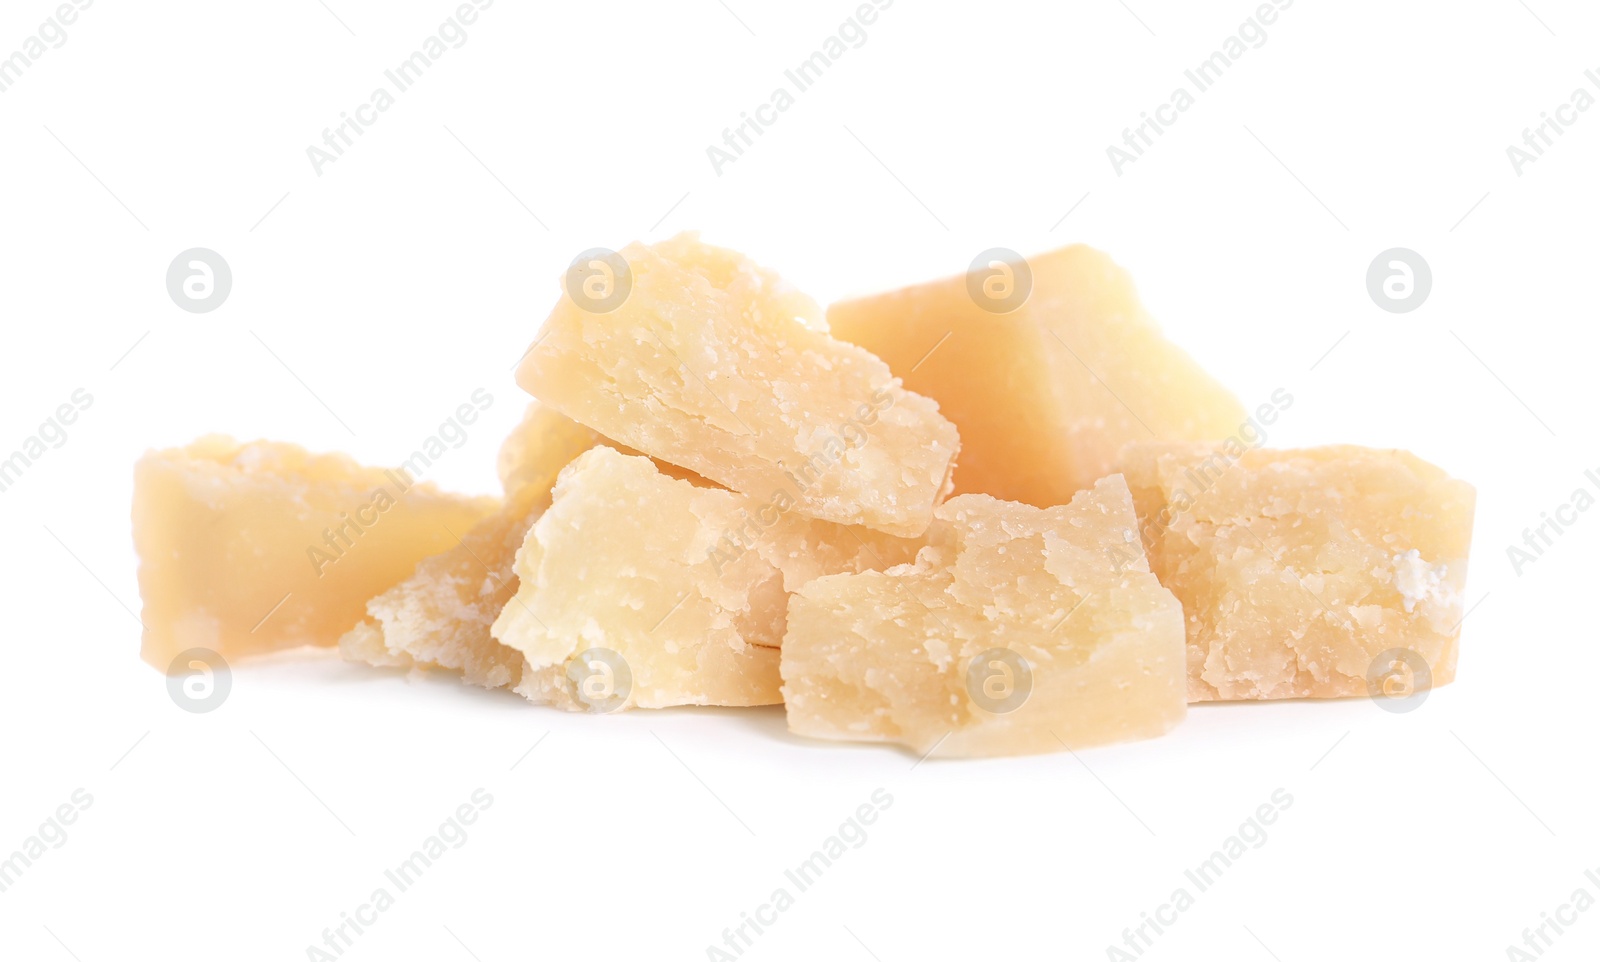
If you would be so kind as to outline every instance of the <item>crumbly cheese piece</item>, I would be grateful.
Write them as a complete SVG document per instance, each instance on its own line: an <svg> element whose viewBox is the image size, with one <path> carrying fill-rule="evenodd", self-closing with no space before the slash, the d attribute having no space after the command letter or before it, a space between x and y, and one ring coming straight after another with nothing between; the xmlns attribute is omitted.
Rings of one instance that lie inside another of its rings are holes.
<svg viewBox="0 0 1600 962"><path fill-rule="evenodd" d="M489 688L512 687L521 680L522 655L497 643L488 630L503 607L515 593L518 584L511 566L518 548L538 513L526 500L519 511L508 506L478 524L450 549L422 561L410 577L367 602L367 617L339 639L344 658L381 667L428 669L444 668L460 671L466 682Z"/></svg>
<svg viewBox="0 0 1600 962"><path fill-rule="evenodd" d="M779 702L778 649L783 639L789 588L821 571L858 570L911 557L918 544L797 516L790 501L768 502L667 477L647 458L625 455L606 446L589 450L560 473L552 506L533 526L515 562L520 587L492 627L494 638L527 656L520 692L533 700L571 709L659 708L680 705L765 705Z"/></svg>
<svg viewBox="0 0 1600 962"><path fill-rule="evenodd" d="M1101 252L1080 245L1028 258L1026 266L995 264L984 271L831 305L827 317L834 336L858 344L884 359L910 390L932 397L960 430L963 451L954 479L956 493L982 493L1043 507L1061 504L1113 470L1122 445L1135 440L1221 440L1249 430L1237 399L1166 338L1141 305L1128 274Z"/></svg>
<svg viewBox="0 0 1600 962"><path fill-rule="evenodd" d="M1406 452L1346 446L1281 451L1214 445L1152 443L1129 446L1122 465L1133 491L1153 571L1183 602L1187 622L1190 701L1331 697L1369 694L1375 660L1381 676L1395 652L1415 654L1410 687L1447 684L1454 678L1475 501L1474 488Z"/></svg>
<svg viewBox="0 0 1600 962"><path fill-rule="evenodd" d="M610 443L599 434L535 400L527 406L521 421L502 443L497 460L497 469L507 501L516 501L525 496L541 510L548 505L552 488L560 471L581 453L598 444Z"/></svg>
<svg viewBox="0 0 1600 962"><path fill-rule="evenodd" d="M499 500L443 494L430 483L415 483L405 472L362 467L341 454L315 455L293 445L261 441L241 444L224 437L209 435L186 448L149 452L136 465L133 509L134 541L140 560L144 660L165 671L179 653L192 648L208 648L230 658L304 645L332 645L361 615L365 601L408 576L420 561L456 543L454 532L464 532L495 510Z"/></svg>
<svg viewBox="0 0 1600 962"><path fill-rule="evenodd" d="M883 362L860 348L829 337L814 303L738 253L703 245L691 234L651 246L631 245L623 251L632 283L621 305L582 305L565 293L518 369L517 382L551 407L625 445L759 499L786 492L800 514L846 525L861 525L908 538L921 535L948 489L959 442L956 431L931 400L905 390Z"/></svg>
<svg viewBox="0 0 1600 962"><path fill-rule="evenodd" d="M535 402L501 446L497 466L506 497L499 511L482 521L447 550L423 561L409 578L366 603L368 617L339 640L345 659L379 666L459 670L466 682L490 688L515 686L521 680L523 656L493 640L489 628L517 589L514 558L533 522L547 507L558 472L582 452L604 441L598 434Z"/></svg>
<svg viewBox="0 0 1600 962"><path fill-rule="evenodd" d="M608 441L604 437L535 401L502 446L497 464L506 496L501 509L467 532L455 546L422 562L410 577L367 603L368 617L339 639L345 659L383 667L456 670L466 682L490 688L513 687L522 681L524 659L521 653L500 644L491 636L490 627L518 589L514 558L534 521L550 504L551 491L560 470L585 450ZM658 470L702 486L711 483L677 467L658 463Z"/></svg>
<svg viewBox="0 0 1600 962"><path fill-rule="evenodd" d="M367 603L368 617L339 640L345 659L383 667L456 670L466 682L490 688L513 687L520 683L524 661L522 654L498 643L489 628L519 588L514 559L534 521L550 506L551 492L560 470L589 448L608 442L603 437L535 401L503 444L497 462L506 497L501 509L478 524L447 551L424 560L410 577ZM657 464L660 469L705 487L710 483L678 468Z"/></svg>
<svg viewBox="0 0 1600 962"><path fill-rule="evenodd" d="M876 572L821 577L804 586L791 601L781 666L790 729L800 734L833 739L895 742L943 756L1005 755L1056 751L1162 734L1186 715L1182 607L1150 572L1139 544L1132 502L1122 478L1111 475L1062 506L1044 509L979 495L961 495L945 503L916 562Z"/></svg>

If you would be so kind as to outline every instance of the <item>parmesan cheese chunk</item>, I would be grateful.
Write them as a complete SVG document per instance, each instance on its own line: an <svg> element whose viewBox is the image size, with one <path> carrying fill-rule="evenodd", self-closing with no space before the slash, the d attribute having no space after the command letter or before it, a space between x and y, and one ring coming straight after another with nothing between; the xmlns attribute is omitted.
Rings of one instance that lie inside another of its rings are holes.
<svg viewBox="0 0 1600 962"><path fill-rule="evenodd" d="M1475 501L1475 489L1407 452L1338 446L1301 450L1242 449L1201 444L1148 444L1130 445L1122 464L1132 489L1152 570L1184 605L1188 642L1188 684L1190 701L1332 697L1374 694L1373 684L1389 685L1395 663L1408 663L1397 683L1413 689L1447 684L1454 678Z"/></svg>
<svg viewBox="0 0 1600 962"><path fill-rule="evenodd" d="M739 254L702 244L691 234L651 246L632 245L621 252L628 276L625 300L597 303L565 293L517 370L518 384L553 408L616 441L748 495L764 499L786 491L800 514L846 525L861 525L904 537L920 536L946 493L959 443L955 429L929 399L905 390L879 358L827 335L815 303Z"/></svg>
<svg viewBox="0 0 1600 962"><path fill-rule="evenodd" d="M183 449L149 452L136 464L133 509L134 542L140 558L144 660L165 671L179 653L194 648L206 648L230 658L305 645L331 646L360 616L367 600L409 576L419 561L456 543L454 532L464 532L495 510L499 500L443 494L430 483L415 483L403 472L362 467L344 455L313 455L294 445L260 441L245 444L210 435Z"/></svg>
<svg viewBox="0 0 1600 962"><path fill-rule="evenodd" d="M1135 440L1221 440L1239 433L1246 417L1237 399L1164 335L1141 305L1128 274L1102 253L1082 245L1029 258L1024 264L993 263L974 273L831 305L826 316L835 336L873 351L912 390L933 398L959 429L964 449L954 479L956 493L984 493L1041 507L1063 504L1113 470L1122 445Z"/></svg>
<svg viewBox="0 0 1600 962"><path fill-rule="evenodd" d="M943 505L916 562L881 571L821 577L803 588L792 598L781 666L790 729L800 734L833 739L895 742L943 756L1007 755L1056 751L1163 734L1185 716L1182 607L1150 572L1138 541L1132 502L1122 478L1111 475L1063 506L1042 509L981 495L960 495Z"/></svg>
<svg viewBox="0 0 1600 962"><path fill-rule="evenodd" d="M410 577L367 603L368 617L339 640L346 659L376 666L460 671L465 682L489 688L512 687L520 684L524 662L522 654L495 641L489 628L519 588L513 561L533 522L550 506L551 492L559 472L579 454L608 440L535 401L502 446L497 464L506 496L501 509L464 534L455 546L422 562ZM690 472L657 462L657 469L703 487L711 484Z"/></svg>
<svg viewBox="0 0 1600 962"><path fill-rule="evenodd" d="M560 474L551 508L535 522L514 562L520 586L493 626L493 636L528 659L519 691L531 699L574 710L685 705L763 705L779 703L778 649L783 640L789 592L817 574L860 570L897 563L913 555L920 543L801 517L790 502L763 502L722 489L701 487L663 475L651 461L599 446L583 454Z"/></svg>

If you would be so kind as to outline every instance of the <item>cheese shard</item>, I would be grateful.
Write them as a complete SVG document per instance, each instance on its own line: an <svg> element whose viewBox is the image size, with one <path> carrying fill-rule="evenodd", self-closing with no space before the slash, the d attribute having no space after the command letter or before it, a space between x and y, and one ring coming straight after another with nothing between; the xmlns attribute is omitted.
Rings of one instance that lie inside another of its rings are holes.
<svg viewBox="0 0 1600 962"><path fill-rule="evenodd" d="M638 457L641 453L576 422L538 401L533 401L526 408L523 419L502 444L497 461L497 468L508 503L516 501L526 491L539 503L539 510L549 506L550 495L560 471L580 454L598 444ZM715 487L714 483L684 468L653 458L658 470L671 477L705 487Z"/></svg>
<svg viewBox="0 0 1600 962"><path fill-rule="evenodd" d="M523 663L522 655L501 645L491 637L489 627L518 587L512 568L516 552L537 514L531 504L524 503L520 512L508 506L478 524L450 549L422 561L409 578L366 602L366 618L339 639L344 658L381 667L460 670L465 682L488 688L511 687L520 682Z"/></svg>
<svg viewBox="0 0 1600 962"><path fill-rule="evenodd" d="M1239 402L1181 349L1167 340L1141 305L1128 274L1103 253L1080 244L1027 259L1029 282L1020 265L993 264L990 270L831 305L826 315L833 334L881 356L909 390L931 397L959 428L963 447L954 479L956 493L982 493L1043 507L1061 504L1113 471L1121 446L1135 440L1220 440L1237 435L1247 422ZM1019 298L1025 290L1027 299L1008 313L996 313L1011 304L990 299L1007 292Z"/></svg>
<svg viewBox="0 0 1600 962"><path fill-rule="evenodd" d="M528 404L521 421L502 443L497 460L497 469L508 503L527 497L541 509L548 506L550 495L559 472L581 453L598 444L609 443L601 435L536 401Z"/></svg>
<svg viewBox="0 0 1600 962"><path fill-rule="evenodd" d="M1183 621L1180 604L1150 573L1138 541L1132 501L1122 478L1110 475L1062 506L1044 509L979 495L962 495L945 502L916 562L886 570L817 578L792 597L781 665L789 725L795 733L821 738L897 742L940 757L1026 754L1071 749L1162 734L1185 717Z"/></svg>
<svg viewBox="0 0 1600 962"><path fill-rule="evenodd" d="M533 520L549 505L550 493L561 467L602 440L596 433L535 402L502 444L497 465L505 495L503 505L444 552L424 560L410 577L367 602L367 618L339 639L345 659L383 667L457 670L466 682L488 688L511 687L521 681L522 655L497 643L488 628L518 588L512 562Z"/></svg>
<svg viewBox="0 0 1600 962"><path fill-rule="evenodd" d="M208 435L186 448L149 452L136 464L133 506L134 541L140 560L144 660L165 672L178 654L192 648L208 648L230 659L304 645L331 646L361 614L365 601L408 576L421 560L456 543L451 531L466 531L496 508L498 500L447 495L398 471L362 467L341 454L312 454L294 445L261 441L241 444L225 437Z"/></svg>
<svg viewBox="0 0 1600 962"><path fill-rule="evenodd" d="M489 629L500 611L517 591L514 558L534 520L549 506L552 489L560 470L583 452L604 441L598 434L535 402L528 406L521 421L502 444L496 465L506 497L500 509L465 534L455 546L420 563L412 576L367 603L368 617L339 640L344 658L377 666L460 671L465 682L488 688L512 687L521 682L523 655L494 641Z"/></svg>
<svg viewBox="0 0 1600 962"><path fill-rule="evenodd" d="M811 577L819 565L831 572L891 564L912 556L919 544L800 517L781 503L765 503L725 490L701 487L666 476L648 458L625 455L606 446L589 450L560 473L551 507L533 526L515 562L520 588L493 625L493 637L527 657L520 692L532 700L574 710L687 705L765 705L779 702L778 647L782 643L790 585ZM603 680L599 695L590 685Z"/></svg>
<svg viewBox="0 0 1600 962"><path fill-rule="evenodd" d="M488 688L515 687L521 680L524 661L522 654L495 641L489 629L520 584L514 568L515 556L535 520L550 506L552 488L561 469L583 452L608 440L535 401L502 445L497 463L506 498L499 511L480 522L449 550L424 560L410 577L367 603L367 618L340 638L340 647L345 659L382 667L459 670L465 682ZM710 483L677 468L657 463L658 469L706 487Z"/></svg>
<svg viewBox="0 0 1600 962"><path fill-rule="evenodd" d="M860 348L829 337L814 303L738 253L705 245L689 233L649 247L634 244L621 251L632 278L627 299L605 313L592 313L565 292L517 370L518 384L558 411L624 445L699 474L730 489L761 498L787 491L802 515L909 537L921 535L948 489L959 442L956 431L929 399L906 391L880 360Z"/></svg>
<svg viewBox="0 0 1600 962"><path fill-rule="evenodd" d="M1153 571L1184 605L1188 638L1188 681L1190 701L1266 699L1368 695L1374 671L1385 675L1396 651L1417 664L1403 684L1417 688L1447 684L1454 678L1475 501L1474 488L1407 452L1342 446L1297 450L1269 450L1199 444L1130 445L1122 461L1141 518L1141 531Z"/></svg>

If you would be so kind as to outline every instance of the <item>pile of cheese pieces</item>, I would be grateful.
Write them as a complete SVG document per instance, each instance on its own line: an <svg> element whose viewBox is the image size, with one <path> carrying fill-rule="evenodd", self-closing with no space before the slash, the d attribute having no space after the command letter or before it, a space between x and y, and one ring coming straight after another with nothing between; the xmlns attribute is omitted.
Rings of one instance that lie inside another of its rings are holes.
<svg viewBox="0 0 1600 962"><path fill-rule="evenodd" d="M374 665L459 672L465 681L573 710L786 704L790 729L813 737L896 742L949 756L1053 751L1158 735L1182 720L1189 702L1366 695L1375 658L1402 651L1424 685L1453 679L1475 492L1407 452L1355 448L1267 450L1258 429L1281 412L1283 396L1250 412L1158 331L1123 272L1101 253L1079 245L1031 259L1032 292L1021 306L985 304L982 285L965 276L835 305L827 311L745 257L686 236L621 251L632 283L620 305L564 294L516 374L536 402L501 451L502 498L452 496L397 472L275 443L206 438L185 449L149 453L137 466L134 512L147 661L167 671L186 649L207 648L228 658L303 645L338 645L346 658Z"/></svg>

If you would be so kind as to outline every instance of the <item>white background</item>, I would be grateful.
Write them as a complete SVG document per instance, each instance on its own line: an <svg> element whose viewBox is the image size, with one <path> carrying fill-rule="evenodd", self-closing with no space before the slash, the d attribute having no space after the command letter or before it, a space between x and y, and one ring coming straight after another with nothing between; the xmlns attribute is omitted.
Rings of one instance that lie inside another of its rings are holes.
<svg viewBox="0 0 1600 962"><path fill-rule="evenodd" d="M95 398L89 412L0 499L6 662L0 683L0 854L11 851L79 787L94 804L0 899L0 957L24 959L299 959L479 786L495 800L470 833L347 950L345 959L700 959L879 787L895 799L876 825L746 952L745 959L1101 958L1279 787L1295 799L1276 825L1144 954L1151 959L1497 959L1581 887L1599 895L1593 690L1600 663L1593 612L1600 511L1591 511L1518 576L1505 551L1600 469L1594 394L1598 108L1517 176L1505 150L1600 68L1600 11L1578 0L1297 3L1121 177L1105 153L1253 12L1251 1L897 3L720 178L705 151L840 26L855 4L725 1L497 4L339 160L317 176L305 153L453 12L449 1L302 0L257 4L97 2L0 100L0 449L8 454L79 387ZM572 716L439 679L415 681L308 655L237 665L231 700L205 716L176 709L159 674L138 660L136 565L128 530L132 464L142 451L213 431L347 450L370 464L398 463L480 386L495 403L431 477L460 491L494 491L493 454L525 403L508 371L556 297L556 280L576 252L689 230L748 252L825 301L962 270L980 250L1095 243L1129 266L1164 327L1253 407L1281 386L1296 398L1269 443L1404 446L1479 486L1479 501L1459 680L1405 715L1355 701L1198 707L1168 738L1068 755L963 763L791 738L779 708ZM235 273L231 299L211 315L179 312L163 286L169 261L196 245L218 250ZM1416 249L1433 266L1432 296L1409 315L1379 311L1364 287L1369 261L1395 245ZM10 0L0 11L0 57L18 48L54 8L42 0ZM1575 961L1600 951L1600 910L1590 909L1545 954Z"/></svg>

